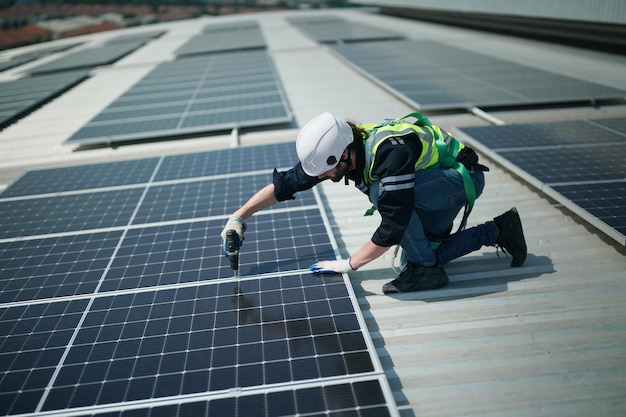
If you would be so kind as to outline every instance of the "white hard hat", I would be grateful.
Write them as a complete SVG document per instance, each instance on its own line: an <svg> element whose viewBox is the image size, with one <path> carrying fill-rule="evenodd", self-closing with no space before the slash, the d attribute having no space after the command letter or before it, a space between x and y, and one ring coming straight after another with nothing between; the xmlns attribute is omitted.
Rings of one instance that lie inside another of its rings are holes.
<svg viewBox="0 0 626 417"><path fill-rule="evenodd" d="M296 150L303 169L307 175L316 177L333 168L339 163L342 153L353 140L353 135L351 127L343 120L327 112L316 117L307 123L299 132L296 142Z"/></svg>

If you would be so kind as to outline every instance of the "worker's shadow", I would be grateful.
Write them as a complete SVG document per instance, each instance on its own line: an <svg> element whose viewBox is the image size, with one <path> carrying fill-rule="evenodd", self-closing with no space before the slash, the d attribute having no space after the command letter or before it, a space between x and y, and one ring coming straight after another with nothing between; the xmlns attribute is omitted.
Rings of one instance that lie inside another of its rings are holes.
<svg viewBox="0 0 626 417"><path fill-rule="evenodd" d="M510 283L531 280L540 279L546 275L554 272L553 262L549 257L528 254L525 264L521 267L510 267L511 257L499 258L494 254L484 254L475 256L466 256L450 263L445 268L450 278L450 282L446 287L435 290L414 292L390 295L383 295L382 287L386 282L393 280L396 276L392 269L388 268L365 271L358 271L350 274L350 279L362 311L367 312L372 308L367 300L369 296L387 297L409 303L414 302L438 302L482 296L487 294L508 291ZM396 372L392 354L379 354L379 359L387 377L388 382L396 400L401 417L416 417L414 410L415 404L411 404L409 398L405 395L402 380ZM380 334L384 332L376 321L376 314L365 314L369 318L366 323L370 334ZM384 338L373 339L378 353L387 351Z"/></svg>
<svg viewBox="0 0 626 417"><path fill-rule="evenodd" d="M446 287L434 290L385 295L400 300L429 302L461 299L506 291L509 287L509 283L541 278L543 276L554 272L554 266L552 260L546 256L539 256L529 253L523 267L510 267L511 256L498 256L490 253L460 258L446 265L445 269L450 279L449 283ZM382 269L365 271L361 274L351 274L351 282L356 294L363 296L382 294L382 285L387 282L393 280L396 276L392 269Z"/></svg>

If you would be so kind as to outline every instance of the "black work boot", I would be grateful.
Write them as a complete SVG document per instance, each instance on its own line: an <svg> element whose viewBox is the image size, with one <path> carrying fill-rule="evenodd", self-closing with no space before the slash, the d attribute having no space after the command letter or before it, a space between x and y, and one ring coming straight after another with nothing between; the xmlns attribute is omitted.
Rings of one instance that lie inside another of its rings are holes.
<svg viewBox="0 0 626 417"><path fill-rule="evenodd" d="M445 271L438 261L433 267L428 267L412 262L408 262L406 266L396 279L383 285L383 294L389 294L433 289L442 288L448 284L449 279Z"/></svg>
<svg viewBox="0 0 626 417"><path fill-rule="evenodd" d="M494 220L499 230L499 235L496 242L496 247L501 249L512 256L511 266L515 267L523 264L527 255L527 248L519 215L515 207L499 216L495 217Z"/></svg>

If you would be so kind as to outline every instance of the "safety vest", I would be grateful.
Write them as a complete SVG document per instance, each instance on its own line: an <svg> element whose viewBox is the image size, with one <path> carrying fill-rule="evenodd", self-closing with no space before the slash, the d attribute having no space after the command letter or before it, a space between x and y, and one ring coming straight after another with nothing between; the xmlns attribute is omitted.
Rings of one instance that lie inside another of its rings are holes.
<svg viewBox="0 0 626 417"><path fill-rule="evenodd" d="M396 123L392 121L384 125L359 125L368 132L368 137L364 140L365 152L364 181L368 186L381 178L376 178L372 175L377 150L384 141L403 136L415 132L421 143L422 151L415 164L416 171L433 167L444 168L452 168L457 164L456 157L459 151L465 146L437 126L419 126L401 121Z"/></svg>
<svg viewBox="0 0 626 417"><path fill-rule="evenodd" d="M463 144L437 126L432 125L426 117L417 112L394 120L387 120L380 124L364 124L358 125L368 133L364 141L365 152L364 181L369 186L380 178L374 178L372 173L376 157L376 152L382 143L414 132L421 142L422 150L420 155L415 164L415 171L431 168L452 168L459 172L463 180L467 204L460 229L464 228L467 218L473 207L476 195L474 184L465 166L458 162L456 158L460 150L464 148ZM414 123L409 123L404 120L409 117L413 117L418 120Z"/></svg>

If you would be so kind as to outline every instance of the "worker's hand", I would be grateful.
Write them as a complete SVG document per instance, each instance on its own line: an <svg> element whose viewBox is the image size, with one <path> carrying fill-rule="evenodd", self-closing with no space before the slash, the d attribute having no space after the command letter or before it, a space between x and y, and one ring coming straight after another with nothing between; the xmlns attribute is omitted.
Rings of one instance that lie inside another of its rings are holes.
<svg viewBox="0 0 626 417"><path fill-rule="evenodd" d="M226 241L227 230L235 230L239 237L239 245L241 246L243 239L244 233L247 227L247 225L242 218L232 215L229 219L221 233L222 242L225 243Z"/></svg>
<svg viewBox="0 0 626 417"><path fill-rule="evenodd" d="M344 273L355 270L350 263L350 259L341 259L343 260L331 261L321 261L314 264L308 268L314 273L318 273L322 274L327 273Z"/></svg>

